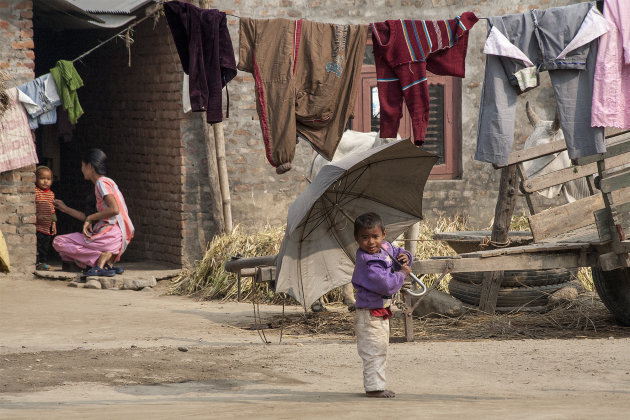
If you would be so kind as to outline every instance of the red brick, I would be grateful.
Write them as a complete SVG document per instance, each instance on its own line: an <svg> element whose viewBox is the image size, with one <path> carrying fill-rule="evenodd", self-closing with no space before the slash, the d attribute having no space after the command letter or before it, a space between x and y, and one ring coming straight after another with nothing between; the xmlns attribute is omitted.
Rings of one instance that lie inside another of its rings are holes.
<svg viewBox="0 0 630 420"><path fill-rule="evenodd" d="M21 12L20 13L20 18L25 19L31 19L33 18L33 14L32 10L25 10Z"/></svg>
<svg viewBox="0 0 630 420"><path fill-rule="evenodd" d="M24 30L20 31L20 37L23 38L33 38L33 30L31 29L26 29L28 30Z"/></svg>
<svg viewBox="0 0 630 420"><path fill-rule="evenodd" d="M33 40L27 40L23 41L13 42L11 45L13 49L18 49L16 50L23 49L32 49L34 48L34 44Z"/></svg>
<svg viewBox="0 0 630 420"><path fill-rule="evenodd" d="M33 8L32 1L21 1L13 6L13 9L18 10L32 10Z"/></svg>
<svg viewBox="0 0 630 420"><path fill-rule="evenodd" d="M9 22L4 20L0 20L0 29L7 29L9 25ZM2 6L0 6L0 9L2 9Z"/></svg>
<svg viewBox="0 0 630 420"><path fill-rule="evenodd" d="M34 51L30 50L26 50L28 51L24 51L24 54L26 58L33 60L35 59L35 55Z"/></svg>

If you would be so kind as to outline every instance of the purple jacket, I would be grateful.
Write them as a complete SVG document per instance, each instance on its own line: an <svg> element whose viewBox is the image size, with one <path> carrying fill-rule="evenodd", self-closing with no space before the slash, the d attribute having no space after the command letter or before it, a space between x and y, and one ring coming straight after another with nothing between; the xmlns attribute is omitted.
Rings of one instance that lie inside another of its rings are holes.
<svg viewBox="0 0 630 420"><path fill-rule="evenodd" d="M400 266L394 262L384 250L376 254L370 254L365 252L359 248L356 253L356 263L352 278L352 283L356 291L356 308L363 308L374 309L387 307L391 305L391 296L398 292L402 285L406 275L400 271ZM406 254L411 262L413 257L409 252L399 247L394 247L388 242L384 241L382 244L395 259L402 253Z"/></svg>
<svg viewBox="0 0 630 420"><path fill-rule="evenodd" d="M235 77L237 72L233 47L227 26L225 13L218 10L211 10L201 9L193 5L177 1L164 2L164 10L184 72L190 76L189 89L192 111L205 111L207 122L212 124L222 121L222 88ZM227 116L229 116L229 100Z"/></svg>

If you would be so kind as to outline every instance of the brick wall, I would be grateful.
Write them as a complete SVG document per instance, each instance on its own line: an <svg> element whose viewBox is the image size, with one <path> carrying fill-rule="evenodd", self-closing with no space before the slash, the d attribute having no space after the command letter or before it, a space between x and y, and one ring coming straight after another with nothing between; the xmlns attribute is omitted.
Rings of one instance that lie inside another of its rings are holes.
<svg viewBox="0 0 630 420"><path fill-rule="evenodd" d="M0 174L0 227L8 246L10 255L12 272L30 272L34 267L36 254L35 217L34 166L28 167ZM7 87L14 87L33 78L34 61L32 19L32 1L0 1L0 69L9 73L12 79L7 82Z"/></svg>
<svg viewBox="0 0 630 420"><path fill-rule="evenodd" d="M234 220L235 224L242 224L245 229L255 230L265 223L285 224L288 206L305 187L304 172L312 157L312 149L304 142L298 144L292 171L278 176L266 160L259 122L256 111L253 79L249 73L240 72L229 85L231 105L230 119L224 122ZM232 1L214 0L210 6L235 15L260 18L289 17L336 23L368 23L376 20L405 18L426 19L450 18L467 10L473 11L479 16L487 16L523 12L531 8L545 8L577 3L577 0L546 0L534 2L523 2L508 0L485 1L473 0L421 0L417 1L399 0L264 0ZM462 82L462 175L460 179L443 181L428 181L424 197L424 212L427 219L434 219L440 215L464 214L477 227L488 226L493 215L497 196L500 174L489 164L473 161L476 144L477 117L486 60L482 52L486 34L486 22L480 21L471 32L467 60L467 76ZM520 147L532 130L527 121L524 110L525 100L535 103L539 115L553 119L554 100L549 79L545 74L542 79L542 86L523 95L518 104L515 147ZM238 19L228 16L228 22L236 54L238 55ZM522 212L526 202L519 198L517 212Z"/></svg>
<svg viewBox="0 0 630 420"><path fill-rule="evenodd" d="M122 42L113 42L88 56L81 70L85 85L80 91L83 106L86 111L78 126L77 136L88 146L100 146L109 156L111 177L118 183L126 199L130 214L136 228L136 235L128 249L126 258L147 258L179 264L186 264L201 256L207 242L216 232L216 223L210 210L212 199L208 180L201 118L200 114L183 114L181 106L181 67L163 17L155 28L150 20L143 22L134 29L134 42L131 48L131 68L127 50Z"/></svg>

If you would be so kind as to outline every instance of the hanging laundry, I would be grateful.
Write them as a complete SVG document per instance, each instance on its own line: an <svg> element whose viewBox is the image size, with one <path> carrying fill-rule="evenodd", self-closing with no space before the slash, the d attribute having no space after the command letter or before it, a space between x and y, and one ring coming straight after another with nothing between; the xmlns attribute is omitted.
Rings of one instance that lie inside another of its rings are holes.
<svg viewBox="0 0 630 420"><path fill-rule="evenodd" d="M380 108L380 136L384 138L395 138L398 133L399 124L403 114L402 109L403 98L410 112L415 144L419 146L424 143L429 117L429 96L427 78L427 70L435 74L459 77L465 77L465 60L467 49L469 31L479 19L471 12L466 12L452 20L390 20L371 24Z"/></svg>
<svg viewBox="0 0 630 420"><path fill-rule="evenodd" d="M56 109L61 103L55 82L51 74L48 73L17 87L18 91L18 98L26 110L29 121L29 125L32 130L37 129L39 125L55 124L57 120L57 114Z"/></svg>
<svg viewBox="0 0 630 420"><path fill-rule="evenodd" d="M63 107L67 111L69 120L74 125L84 112L80 104L76 90L83 86L83 81L79 75L71 61L63 60L58 60L55 67L50 69L50 72L53 77L59 93Z"/></svg>
<svg viewBox="0 0 630 420"><path fill-rule="evenodd" d="M206 121L211 124L223 121L222 106L222 90L236 75L236 65L232 43L227 26L226 14L218 10L211 10L201 9L193 5L177 1L164 3L164 9L166 17L184 72L189 75L189 94L192 111L206 111ZM229 94L228 96L226 118L229 118Z"/></svg>
<svg viewBox="0 0 630 420"><path fill-rule="evenodd" d="M594 80L591 116L591 123L592 127L603 126L630 129L630 5L627 1L619 0L606 0L603 14L611 30L600 38Z"/></svg>
<svg viewBox="0 0 630 420"><path fill-rule="evenodd" d="M6 91L10 100L10 106L5 112L0 121L0 173L20 168L34 164L38 162L35 145L29 125L27 116L23 107L18 100L18 92L17 88L11 88Z"/></svg>
<svg viewBox="0 0 630 420"><path fill-rule="evenodd" d="M241 18L239 32L240 37L238 69L254 74L257 106L268 161L280 174L290 170L295 151L297 135L305 139L321 155L328 160L332 158L353 110L360 80L360 73L366 44L368 25L341 25L298 20L279 19L263 20Z"/></svg>
<svg viewBox="0 0 630 420"><path fill-rule="evenodd" d="M62 108L57 110L57 126L56 124L57 132L57 140L61 140L65 143L72 141L74 134L75 124L70 123L67 111Z"/></svg>
<svg viewBox="0 0 630 420"><path fill-rule="evenodd" d="M189 79L189 75L184 73L182 84L182 103L183 113L187 113L192 111L192 108L190 100Z"/></svg>
<svg viewBox="0 0 630 420"><path fill-rule="evenodd" d="M477 148L474 159L500 165L507 165L513 141L514 133L516 101L519 94L538 85L536 73L548 70L570 159L605 152L604 133L602 128L591 128L590 122L594 72L596 62L598 37L608 31L608 24L592 3L581 3L573 5L542 10L532 10L526 13L488 18L488 35L484 49L486 55L486 68L479 113Z"/></svg>

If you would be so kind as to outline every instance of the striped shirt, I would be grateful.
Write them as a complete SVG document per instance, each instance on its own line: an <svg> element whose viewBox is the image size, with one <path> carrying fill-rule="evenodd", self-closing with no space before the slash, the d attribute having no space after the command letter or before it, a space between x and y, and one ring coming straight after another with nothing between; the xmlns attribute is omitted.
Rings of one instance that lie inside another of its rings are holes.
<svg viewBox="0 0 630 420"><path fill-rule="evenodd" d="M49 189L44 190L37 186L36 187L36 196L35 200L36 210L36 231L42 233L49 235L56 235L56 225L53 220L53 216L55 213L54 203L55 197L54 193Z"/></svg>

